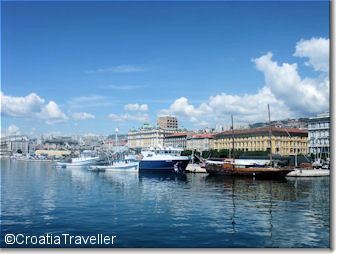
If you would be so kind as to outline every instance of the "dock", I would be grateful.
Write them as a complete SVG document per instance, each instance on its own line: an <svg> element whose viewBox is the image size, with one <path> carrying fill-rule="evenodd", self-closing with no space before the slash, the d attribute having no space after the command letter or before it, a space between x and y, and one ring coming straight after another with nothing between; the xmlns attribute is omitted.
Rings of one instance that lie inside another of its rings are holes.
<svg viewBox="0 0 337 255"><path fill-rule="evenodd" d="M326 169L297 169L287 174L287 177L315 177L330 176L330 170Z"/></svg>
<svg viewBox="0 0 337 255"><path fill-rule="evenodd" d="M206 169L199 166L201 165L197 164L188 164L185 171L188 173L207 173Z"/></svg>

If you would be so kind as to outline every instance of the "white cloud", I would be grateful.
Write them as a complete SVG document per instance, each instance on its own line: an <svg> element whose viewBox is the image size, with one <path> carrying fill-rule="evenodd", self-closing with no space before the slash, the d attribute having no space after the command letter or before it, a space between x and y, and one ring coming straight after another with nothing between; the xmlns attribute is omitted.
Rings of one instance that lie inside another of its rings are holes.
<svg viewBox="0 0 337 255"><path fill-rule="evenodd" d="M257 69L261 71L264 75L266 85L278 100L281 100L295 112L305 114L316 113L328 109L329 101L329 81L327 76L320 76L316 78L301 78L297 70L297 63L292 64L284 63L280 65L275 61L272 60L272 53L267 53L267 54L259 58L253 60L256 65Z"/></svg>
<svg viewBox="0 0 337 255"><path fill-rule="evenodd" d="M11 125L7 128L7 130L6 134L9 135L18 135L20 134L20 130L18 126L17 128L17 126L13 124Z"/></svg>
<svg viewBox="0 0 337 255"><path fill-rule="evenodd" d="M177 99L171 104L171 105L169 109L165 109L160 112L160 115L178 115L187 117L191 118L192 121L197 117L202 115L207 114L212 112L212 108L207 105L206 103L202 103L200 106L196 107L194 105L190 104L187 98L186 97L182 97Z"/></svg>
<svg viewBox="0 0 337 255"><path fill-rule="evenodd" d="M108 115L109 119L115 122L122 122L133 121L142 122L146 122L150 119L149 118L148 114L141 113L131 114L127 113L118 115L119 114L114 114L112 113Z"/></svg>
<svg viewBox="0 0 337 255"><path fill-rule="evenodd" d="M101 73L132 73L141 72L145 72L146 70L144 67L136 65L116 65L118 66L114 66L106 68L101 68L93 70L86 71L86 73L90 74Z"/></svg>
<svg viewBox="0 0 337 255"><path fill-rule="evenodd" d="M263 73L265 80L265 85L255 93L239 95L223 93L211 97L206 101L197 106L190 103L187 98L183 97L177 99L166 109L161 110L157 115L165 115L169 114L176 115L191 122L195 126L201 125L230 122L230 114L235 115L235 121L241 123L251 123L268 120L267 109L267 105L270 104L272 119L281 119L293 117L308 116L328 110L329 106L329 78L327 72L329 64L328 60L329 54L329 40L322 38L316 39L315 38L308 40L302 40L296 44L296 56L309 58L308 64L321 73L316 78L301 77L298 72L298 67L297 63L284 63L280 64L272 59L272 53L268 53L260 57L252 60L257 69Z"/></svg>
<svg viewBox="0 0 337 255"><path fill-rule="evenodd" d="M306 57L310 59L309 60L306 64L313 67L316 71L321 71L328 72L329 68L329 39L323 38L313 38L309 40L300 40L296 45L296 50L294 54L294 56L302 57Z"/></svg>
<svg viewBox="0 0 337 255"><path fill-rule="evenodd" d="M68 118L54 101L49 101L46 105L44 99L40 97L35 93L31 93L26 96L22 97L17 97L5 95L2 91L1 93L1 114L7 116L23 118L41 119L46 121L47 124L49 124L66 121Z"/></svg>
<svg viewBox="0 0 337 255"><path fill-rule="evenodd" d="M124 106L124 110L129 111L148 111L148 105L146 104L139 104L135 103L137 104L128 104Z"/></svg>
<svg viewBox="0 0 337 255"><path fill-rule="evenodd" d="M62 111L59 107L54 101L50 101L42 110L41 115L40 113L41 118L46 119L46 123L48 124L52 124L66 121L68 118Z"/></svg>
<svg viewBox="0 0 337 255"><path fill-rule="evenodd" d="M16 117L26 117L34 113L36 113L40 112L42 107L43 107L45 100L40 97L35 93L31 93L26 96L22 97L16 97L5 95L2 91L1 94L1 113L5 115Z"/></svg>
<svg viewBox="0 0 337 255"><path fill-rule="evenodd" d="M73 119L77 120L81 120L94 119L95 117L94 115L86 112L76 112L72 114Z"/></svg>

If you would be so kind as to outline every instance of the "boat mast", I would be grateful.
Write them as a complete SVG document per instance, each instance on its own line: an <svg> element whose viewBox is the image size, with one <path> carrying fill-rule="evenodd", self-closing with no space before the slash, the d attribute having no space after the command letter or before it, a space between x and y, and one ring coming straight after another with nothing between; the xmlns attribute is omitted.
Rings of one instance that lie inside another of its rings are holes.
<svg viewBox="0 0 337 255"><path fill-rule="evenodd" d="M270 163L272 166L272 140L271 142L272 134L271 120L270 113L270 107L268 103L268 110L269 126L269 137L270 153Z"/></svg>
<svg viewBox="0 0 337 255"><path fill-rule="evenodd" d="M232 155L233 161L235 157L234 154L234 132L233 119L233 115L231 115L231 119L232 123L231 127L232 131Z"/></svg>

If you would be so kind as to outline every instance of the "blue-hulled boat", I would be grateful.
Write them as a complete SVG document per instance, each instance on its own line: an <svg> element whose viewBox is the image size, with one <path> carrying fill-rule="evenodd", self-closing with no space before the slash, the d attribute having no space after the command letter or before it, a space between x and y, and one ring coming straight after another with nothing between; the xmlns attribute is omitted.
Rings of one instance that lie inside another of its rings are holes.
<svg viewBox="0 0 337 255"><path fill-rule="evenodd" d="M141 151L142 157L139 164L139 171L145 172L158 173L184 173L187 166L190 160L190 158L186 156L181 156L182 149L174 148L149 148L151 149Z"/></svg>

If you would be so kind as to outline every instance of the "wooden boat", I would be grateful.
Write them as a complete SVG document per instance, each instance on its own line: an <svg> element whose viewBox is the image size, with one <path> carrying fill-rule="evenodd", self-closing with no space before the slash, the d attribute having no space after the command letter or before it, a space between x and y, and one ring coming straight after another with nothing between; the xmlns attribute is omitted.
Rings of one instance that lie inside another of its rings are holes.
<svg viewBox="0 0 337 255"><path fill-rule="evenodd" d="M276 162L272 158L272 141L271 143L272 131L270 117L270 109L268 104L269 128L269 139L270 155L269 161L262 164L262 165L258 162L251 161L248 163L239 163L235 160L234 155L234 132L233 115L231 116L232 124L231 128L232 132L232 152L233 158L225 160L210 160L206 161L206 170L209 174L213 174L233 176L238 176L258 178L278 179L283 178L290 172L294 169L287 167L280 167L276 166Z"/></svg>
<svg viewBox="0 0 337 255"><path fill-rule="evenodd" d="M294 169L283 167L260 166L248 165L236 165L234 161L229 163L228 160L219 161L213 160L207 160L206 163L206 171L210 174L233 176L249 177L258 178L275 179L284 178L287 174Z"/></svg>

